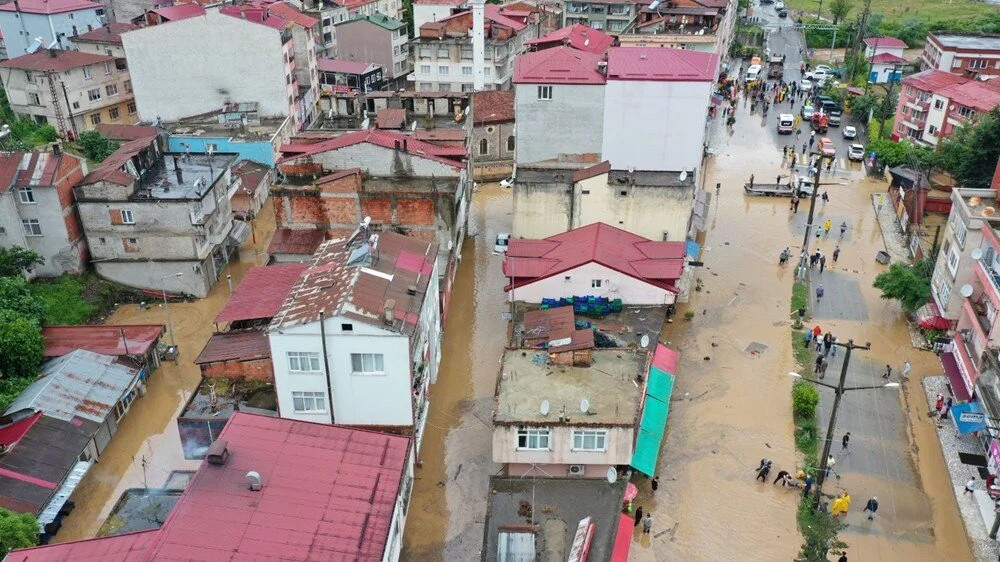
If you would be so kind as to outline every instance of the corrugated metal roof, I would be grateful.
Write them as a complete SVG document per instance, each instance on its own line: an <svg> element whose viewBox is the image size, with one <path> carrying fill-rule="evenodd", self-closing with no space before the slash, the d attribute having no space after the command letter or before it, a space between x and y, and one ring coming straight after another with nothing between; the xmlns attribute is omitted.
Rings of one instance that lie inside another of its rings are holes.
<svg viewBox="0 0 1000 562"><path fill-rule="evenodd" d="M74 542L52 544L28 549L13 550L3 561L5 562L137 562L141 561L155 538L159 533L158 529L97 538Z"/></svg>
<svg viewBox="0 0 1000 562"><path fill-rule="evenodd" d="M514 83L600 85L606 82L605 76L598 71L598 64L602 59L601 55L577 50L570 47L562 46L523 54L515 58Z"/></svg>
<svg viewBox="0 0 1000 562"><path fill-rule="evenodd" d="M465 150L457 151L452 147L444 147L417 140L399 132L379 129L368 129L343 134L334 138L310 144L300 145L283 145L280 150L288 155L277 162L281 164L301 158L362 143L368 143L390 149L403 150L410 154L459 168L465 167L462 162L449 158L449 156L465 156Z"/></svg>
<svg viewBox="0 0 1000 562"><path fill-rule="evenodd" d="M129 355L144 355L155 345L164 331L164 325L79 325L77 326L45 326L42 331L45 357L56 357L65 355L79 349L83 349L96 353L114 356Z"/></svg>
<svg viewBox="0 0 1000 562"><path fill-rule="evenodd" d="M615 43L615 37L581 24L575 24L557 30L538 38L525 41L524 45L536 45L542 48L560 45L564 45L578 50L596 54L602 54Z"/></svg>
<svg viewBox="0 0 1000 562"><path fill-rule="evenodd" d="M275 231L267 251L271 255L280 254L301 255L305 257L313 255L323 241L325 236L324 231L314 230L301 230L285 228L279 228Z"/></svg>
<svg viewBox="0 0 1000 562"><path fill-rule="evenodd" d="M523 324L523 338L528 342L538 341L539 343L571 337L575 329L575 318L572 306L564 306L547 309L533 310L525 312Z"/></svg>
<svg viewBox="0 0 1000 562"><path fill-rule="evenodd" d="M255 319L270 319L278 312L283 302L301 274L307 267L304 263L254 267L249 270L238 287L232 294L224 307L215 318L215 323L221 323Z"/></svg>
<svg viewBox="0 0 1000 562"><path fill-rule="evenodd" d="M677 81L696 82L713 81L718 63L718 54L682 49L668 49L653 47L616 47L608 50L607 79L646 81Z"/></svg>
<svg viewBox="0 0 1000 562"><path fill-rule="evenodd" d="M244 332L235 332L215 333L210 339L194 362L199 365L224 361L246 361L271 357L269 342L266 334L261 331L246 331Z"/></svg>
<svg viewBox="0 0 1000 562"><path fill-rule="evenodd" d="M8 414L27 409L44 412L45 416L69 422L75 418L82 418L99 423L103 422L125 392L135 380L140 370L118 363L116 357L83 350L77 350L71 353L44 363L41 368L41 378L31 384L11 405L4 413Z"/></svg>

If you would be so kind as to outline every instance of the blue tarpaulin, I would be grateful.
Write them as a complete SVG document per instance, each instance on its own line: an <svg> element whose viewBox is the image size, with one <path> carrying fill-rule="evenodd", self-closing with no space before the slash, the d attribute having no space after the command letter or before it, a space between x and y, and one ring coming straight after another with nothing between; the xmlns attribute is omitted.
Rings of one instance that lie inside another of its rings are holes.
<svg viewBox="0 0 1000 562"><path fill-rule="evenodd" d="M966 402L968 403L954 404L950 410L950 416L957 430L960 434L964 434L982 430L986 428L986 422L985 415L978 402Z"/></svg>

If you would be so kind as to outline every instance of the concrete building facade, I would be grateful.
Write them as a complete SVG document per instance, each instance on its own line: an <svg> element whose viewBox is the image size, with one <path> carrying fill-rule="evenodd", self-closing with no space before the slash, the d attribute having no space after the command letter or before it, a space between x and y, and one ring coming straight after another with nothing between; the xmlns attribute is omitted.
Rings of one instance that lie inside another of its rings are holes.
<svg viewBox="0 0 1000 562"><path fill-rule="evenodd" d="M632 2L600 0L596 1L582 0L578 0L565 3L563 13L563 26L581 24L614 35L624 32L638 15L638 5Z"/></svg>
<svg viewBox="0 0 1000 562"><path fill-rule="evenodd" d="M437 22L450 16L455 12L470 6L468 0L416 0L412 3L413 15L413 26L415 30L419 30L425 23L432 22Z"/></svg>
<svg viewBox="0 0 1000 562"><path fill-rule="evenodd" d="M894 119L895 127L891 135L894 140L907 139L925 146L936 146L943 139L951 135L956 128L975 119L978 115L1000 105L1000 80L981 81L938 70L927 70L904 78Z"/></svg>
<svg viewBox="0 0 1000 562"><path fill-rule="evenodd" d="M1000 218L994 214L998 203L996 192L992 189L979 190L975 189L954 189L951 194L952 206L947 225L943 232L942 243L932 276L931 294L943 317L953 320L958 319L962 304L961 287L970 276L978 260L972 258L973 251L982 252L981 248L985 231L1000 227ZM985 211L991 208L995 211Z"/></svg>
<svg viewBox="0 0 1000 562"><path fill-rule="evenodd" d="M377 64L383 66L385 79L390 83L400 86L405 83L405 77L411 70L406 46L409 39L405 23L401 21L382 14L377 13L372 15L358 16L343 22L336 24L337 36L337 53L339 59L363 61Z"/></svg>
<svg viewBox="0 0 1000 562"><path fill-rule="evenodd" d="M19 0L0 5L0 27L9 58L14 58L27 54L39 48L47 48L68 49L72 48L71 38L104 25L106 20L104 7L99 3L88 0ZM41 43L37 42L35 38L41 38Z"/></svg>
<svg viewBox="0 0 1000 562"><path fill-rule="evenodd" d="M959 75L969 78L986 78L1000 75L1000 36L945 33L930 33L927 37L920 58L922 70L934 69Z"/></svg>
<svg viewBox="0 0 1000 562"><path fill-rule="evenodd" d="M509 177L513 171L513 165L516 147L514 113L514 91L483 91L474 94L472 138L471 148L475 167L474 174L477 179L493 178L498 179Z"/></svg>
<svg viewBox="0 0 1000 562"><path fill-rule="evenodd" d="M0 155L0 234L0 246L7 248L15 246L34 251L44 260L30 271L31 276L57 276L66 273L80 273L86 269L87 248L82 227L73 195L73 188L86 174L86 164L79 158L53 149L53 152L7 153Z"/></svg>

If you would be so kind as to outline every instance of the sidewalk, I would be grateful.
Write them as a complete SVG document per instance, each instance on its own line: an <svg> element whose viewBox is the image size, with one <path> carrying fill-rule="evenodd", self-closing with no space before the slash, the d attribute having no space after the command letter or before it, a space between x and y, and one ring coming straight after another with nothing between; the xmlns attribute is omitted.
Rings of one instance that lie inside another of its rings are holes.
<svg viewBox="0 0 1000 562"><path fill-rule="evenodd" d="M901 262L910 263L911 256L907 246L907 239L899 226L891 200L886 194L872 194L872 204L877 214L878 223L881 231L885 250L890 256L890 263Z"/></svg>
<svg viewBox="0 0 1000 562"><path fill-rule="evenodd" d="M938 424L937 433L964 525L976 559L981 562L995 562L1000 554L995 540L989 538L989 532L993 522L994 503L982 488L984 484L975 467L961 463L958 453L983 454L982 449L977 439L971 435L958 435L951 421L945 420ZM928 411L934 407L937 394L949 395L946 386L946 376L926 377L922 380L928 404ZM977 479L978 488L971 499L964 491L965 482L974 477Z"/></svg>

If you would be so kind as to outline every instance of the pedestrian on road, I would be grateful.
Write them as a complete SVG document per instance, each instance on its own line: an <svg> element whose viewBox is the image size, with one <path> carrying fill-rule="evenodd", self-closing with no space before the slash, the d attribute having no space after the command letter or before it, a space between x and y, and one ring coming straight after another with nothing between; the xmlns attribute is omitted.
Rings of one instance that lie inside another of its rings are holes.
<svg viewBox="0 0 1000 562"><path fill-rule="evenodd" d="M967 493L974 497L974 493L976 488L976 478L972 477L965 485L963 493L963 497Z"/></svg>
<svg viewBox="0 0 1000 562"><path fill-rule="evenodd" d="M837 562L848 562L848 557L847 557L846 553L842 553Z"/></svg>
<svg viewBox="0 0 1000 562"><path fill-rule="evenodd" d="M850 432L846 432L842 439L842 452L849 453L849 443L851 434Z"/></svg>
<svg viewBox="0 0 1000 562"><path fill-rule="evenodd" d="M821 369L823 362L824 359L822 355L817 355L815 362L814 374L815 373L819 373ZM821 340L816 340L819 341Z"/></svg>
<svg viewBox="0 0 1000 562"><path fill-rule="evenodd" d="M836 356L837 347L836 343L837 339L834 335L831 338L831 345L830 354L831 358Z"/></svg>
<svg viewBox="0 0 1000 562"><path fill-rule="evenodd" d="M949 397L943 406L940 413L939 419L944 420L948 419L948 415L950 410L952 406L952 398Z"/></svg>
<svg viewBox="0 0 1000 562"><path fill-rule="evenodd" d="M821 333L822 335L822 330L820 326L816 325L812 331L812 334L814 339L820 337Z"/></svg>
<svg viewBox="0 0 1000 562"><path fill-rule="evenodd" d="M828 355L832 345L832 334L827 331L823 338L824 355Z"/></svg>
<svg viewBox="0 0 1000 562"><path fill-rule="evenodd" d="M836 463L836 461L832 454L828 456L827 465L825 473L825 478L828 478L831 472L833 472L833 468Z"/></svg>
<svg viewBox="0 0 1000 562"><path fill-rule="evenodd" d="M874 520L875 515L878 509L879 505L877 497L873 496L872 498L868 500L864 509L863 512L868 512L868 520L870 521Z"/></svg>
<svg viewBox="0 0 1000 562"><path fill-rule="evenodd" d="M886 369L882 376L883 380L889 380L891 376L892 372L892 370L891 366L887 364Z"/></svg>
<svg viewBox="0 0 1000 562"><path fill-rule="evenodd" d="M839 257L840 252L840 248L838 244L832 254L833 260L833 262L836 263Z"/></svg>
<svg viewBox="0 0 1000 562"><path fill-rule="evenodd" d="M658 488L658 477L654 477L651 481L651 488L653 492L656 492Z"/></svg>
<svg viewBox="0 0 1000 562"><path fill-rule="evenodd" d="M797 155L793 153L791 159L790 164L790 168L793 169L795 168L797 160Z"/></svg>
<svg viewBox="0 0 1000 562"><path fill-rule="evenodd" d="M944 398L943 394L938 393L940 394L937 395L934 412L940 412L940 411L943 406L944 402Z"/></svg>
<svg viewBox="0 0 1000 562"><path fill-rule="evenodd" d="M826 219L824 223L824 229L826 234L828 234L832 226L832 222L830 219Z"/></svg>
<svg viewBox="0 0 1000 562"><path fill-rule="evenodd" d="M818 353L822 352L823 340L821 337L817 336L815 339L815 351Z"/></svg>
<svg viewBox="0 0 1000 562"><path fill-rule="evenodd" d="M813 131L813 136L810 137L808 145L810 148L814 145L815 141L815 131Z"/></svg>
<svg viewBox="0 0 1000 562"><path fill-rule="evenodd" d="M847 228L847 224L845 220L840 226L840 234L841 240L845 234Z"/></svg>
<svg viewBox="0 0 1000 562"><path fill-rule="evenodd" d="M823 203L828 203L830 199L827 191L824 191L821 197L823 201Z"/></svg>
<svg viewBox="0 0 1000 562"><path fill-rule="evenodd" d="M794 193L790 202L790 210L795 211L795 207L797 206L798 202L798 195Z"/></svg>
<svg viewBox="0 0 1000 562"><path fill-rule="evenodd" d="M820 256L820 271L821 275L824 272L826 261L825 255Z"/></svg>
<svg viewBox="0 0 1000 562"><path fill-rule="evenodd" d="M649 534L653 523L653 519L651 513L649 513L642 519L643 534Z"/></svg>
<svg viewBox="0 0 1000 562"><path fill-rule="evenodd" d="M780 180L781 176L779 173L776 178L776 183L779 187L780 185Z"/></svg>
<svg viewBox="0 0 1000 562"><path fill-rule="evenodd" d="M776 485L780 481L782 481L782 486L786 485L784 481L790 474L787 470L780 470L776 476L776 478L773 482L773 485Z"/></svg>
<svg viewBox="0 0 1000 562"><path fill-rule="evenodd" d="M824 359L823 360L821 364L819 374L819 378L821 379L825 378L826 371L829 364L827 360L821 355L820 357Z"/></svg>
<svg viewBox="0 0 1000 562"><path fill-rule="evenodd" d="M824 289L822 284L819 284L816 289L816 293L817 301L820 301L824 294Z"/></svg>
<svg viewBox="0 0 1000 562"><path fill-rule="evenodd" d="M811 138L813 138L814 139L816 135L816 131L814 130L812 130L811 133Z"/></svg>
<svg viewBox="0 0 1000 562"><path fill-rule="evenodd" d="M803 143L802 149L802 153L804 154L807 153L807 143Z"/></svg>
<svg viewBox="0 0 1000 562"><path fill-rule="evenodd" d="M643 517L643 511L642 506L638 507L634 515L634 527L639 525Z"/></svg>
<svg viewBox="0 0 1000 562"><path fill-rule="evenodd" d="M761 480L765 483L772 465L772 461L766 458L761 460L761 464L756 471L758 474L755 480Z"/></svg>
<svg viewBox="0 0 1000 562"><path fill-rule="evenodd" d="M803 497L808 496L811 490L813 484L813 480L812 476L807 475L804 482Z"/></svg>
<svg viewBox="0 0 1000 562"><path fill-rule="evenodd" d="M827 174L830 174L831 172L832 167L833 163L834 160L832 159L827 162L826 171Z"/></svg>
<svg viewBox="0 0 1000 562"><path fill-rule="evenodd" d="M750 187L751 191L754 187L754 180L755 178L753 174L751 174L749 182Z"/></svg>
<svg viewBox="0 0 1000 562"><path fill-rule="evenodd" d="M787 150L788 152L787 146L783 146L782 148L783 154L783 158L786 157L787 157Z"/></svg>
<svg viewBox="0 0 1000 562"><path fill-rule="evenodd" d="M800 201L797 195L794 199L793 204L793 212L796 213L798 209ZM794 163L794 159L793 157L793 161Z"/></svg>
<svg viewBox="0 0 1000 562"><path fill-rule="evenodd" d="M910 361L905 361L904 364L902 371L902 379L904 380L908 379L908 376L911 370L911 366L909 362Z"/></svg>

